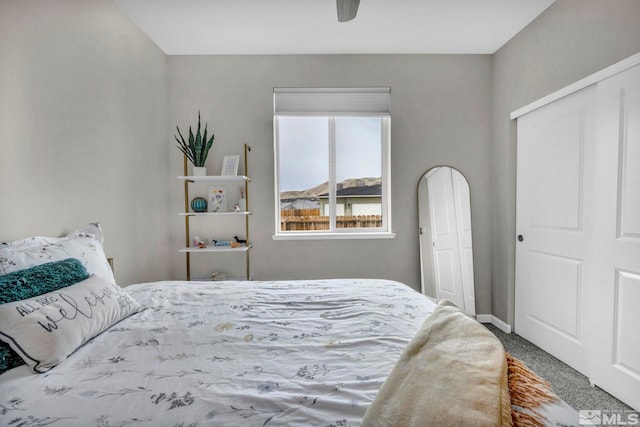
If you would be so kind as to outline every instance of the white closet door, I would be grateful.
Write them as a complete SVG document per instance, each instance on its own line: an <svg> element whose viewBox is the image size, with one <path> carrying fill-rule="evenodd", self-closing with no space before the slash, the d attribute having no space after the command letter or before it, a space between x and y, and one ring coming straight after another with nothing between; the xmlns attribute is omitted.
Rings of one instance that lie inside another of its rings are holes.
<svg viewBox="0 0 640 427"><path fill-rule="evenodd" d="M436 296L437 300L448 299L461 308L465 307L463 291L458 233L457 228L451 169L444 167L428 177L427 181L428 189L433 251Z"/></svg>
<svg viewBox="0 0 640 427"><path fill-rule="evenodd" d="M589 240L588 230L591 225L590 211L584 207L591 205L592 191L584 191L591 186L592 175L588 170L593 167L595 87L591 86L518 118L516 231L518 236L516 249L515 332L583 373L588 373L588 356L585 344L585 313L584 280L589 274L585 259L585 249Z"/></svg>
<svg viewBox="0 0 640 427"><path fill-rule="evenodd" d="M591 381L640 411L640 65L598 83L598 140L596 149L597 163L595 173L597 183L595 212L597 245L592 248L597 265L589 295L590 307L595 321L591 323L592 337L590 376Z"/></svg>

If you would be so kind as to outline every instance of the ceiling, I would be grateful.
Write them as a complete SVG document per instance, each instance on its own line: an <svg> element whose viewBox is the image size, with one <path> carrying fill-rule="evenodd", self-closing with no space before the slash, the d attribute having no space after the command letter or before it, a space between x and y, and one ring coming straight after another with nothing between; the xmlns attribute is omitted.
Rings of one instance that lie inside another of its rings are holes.
<svg viewBox="0 0 640 427"><path fill-rule="evenodd" d="M336 0L112 0L168 55L253 54L359 54L368 53L399 54L403 53L492 54L546 9L555 0L361 0L357 16L353 21L341 23L337 21Z"/></svg>

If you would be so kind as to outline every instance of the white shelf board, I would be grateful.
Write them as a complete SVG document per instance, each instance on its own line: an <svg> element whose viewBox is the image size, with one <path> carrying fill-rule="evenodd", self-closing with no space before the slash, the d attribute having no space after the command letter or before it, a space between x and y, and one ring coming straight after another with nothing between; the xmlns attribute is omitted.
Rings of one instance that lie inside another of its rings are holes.
<svg viewBox="0 0 640 427"><path fill-rule="evenodd" d="M253 245L248 245L250 246L245 246L233 248L229 246L208 246L205 248L190 247L181 249L179 252L184 253L188 252L191 253L225 252L245 252L251 249Z"/></svg>
<svg viewBox="0 0 640 427"><path fill-rule="evenodd" d="M177 178L180 180L185 180L193 182L237 182L239 183L252 180L246 176L178 176Z"/></svg>
<svg viewBox="0 0 640 427"><path fill-rule="evenodd" d="M241 212L188 212L190 213L181 212L177 215L184 216L216 216L239 215L252 215L252 211L245 211Z"/></svg>

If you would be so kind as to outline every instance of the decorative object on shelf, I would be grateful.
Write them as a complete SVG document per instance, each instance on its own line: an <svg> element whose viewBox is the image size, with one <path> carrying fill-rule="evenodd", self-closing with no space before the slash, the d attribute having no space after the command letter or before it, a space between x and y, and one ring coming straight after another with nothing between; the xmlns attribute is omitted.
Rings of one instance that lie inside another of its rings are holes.
<svg viewBox="0 0 640 427"><path fill-rule="evenodd" d="M239 163L240 157L239 155L233 155L229 156L224 156L224 158L221 172L221 176L237 176L238 167Z"/></svg>
<svg viewBox="0 0 640 427"><path fill-rule="evenodd" d="M206 212L208 204L206 199L202 197L195 197L191 202L190 206L194 212Z"/></svg>
<svg viewBox="0 0 640 427"><path fill-rule="evenodd" d="M244 212L247 210L246 205L246 201L244 191L244 189L241 189L240 192L241 195L239 201L238 200L239 211Z"/></svg>
<svg viewBox="0 0 640 427"><path fill-rule="evenodd" d="M231 244L231 242L226 240L212 240L215 247L216 246L230 246Z"/></svg>
<svg viewBox="0 0 640 427"><path fill-rule="evenodd" d="M213 272L211 275L211 280L216 281L222 281L226 280L226 276L224 273L218 272Z"/></svg>
<svg viewBox="0 0 640 427"><path fill-rule="evenodd" d="M242 212L242 211L239 204L235 204L237 205L234 205L233 210L234 208L234 212Z"/></svg>
<svg viewBox="0 0 640 427"><path fill-rule="evenodd" d="M207 247L207 244L205 240L203 240L196 236L194 236L193 241L193 246L198 248L203 249Z"/></svg>
<svg viewBox="0 0 640 427"><path fill-rule="evenodd" d="M192 169L192 176L205 176L207 175L207 171L206 167L199 167L193 166Z"/></svg>
<svg viewBox="0 0 640 427"><path fill-rule="evenodd" d="M241 239L240 240L238 236L234 236L235 241L238 243L242 244L246 244L246 240Z"/></svg>
<svg viewBox="0 0 640 427"><path fill-rule="evenodd" d="M198 112L198 123L196 135L194 136L190 125L189 130L189 138L187 143L182 135L178 126L176 126L179 136L173 135L178 143L178 147L189 160L190 160L194 167L193 175L199 174L206 175L206 170L198 169L196 168L204 168L205 163L209 151L212 146L214 138L213 133L208 141L207 138L207 123L205 123L204 133L201 135L201 127L200 112Z"/></svg>
<svg viewBox="0 0 640 427"><path fill-rule="evenodd" d="M352 20L356 17L359 5L360 0L337 0L337 8L338 22L347 22Z"/></svg>
<svg viewBox="0 0 640 427"><path fill-rule="evenodd" d="M208 192L208 212L227 212L227 200L226 202L227 186L210 186Z"/></svg>

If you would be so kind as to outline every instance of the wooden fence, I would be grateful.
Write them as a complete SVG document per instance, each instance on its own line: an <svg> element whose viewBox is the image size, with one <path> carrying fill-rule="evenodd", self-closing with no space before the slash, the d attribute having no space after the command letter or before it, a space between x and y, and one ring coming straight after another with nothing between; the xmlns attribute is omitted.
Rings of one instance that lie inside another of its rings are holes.
<svg viewBox="0 0 640 427"><path fill-rule="evenodd" d="M281 231L304 231L329 230L329 216L319 216L319 209L296 209L294 210L285 210L281 211ZM367 228L382 227L382 215L360 215L358 216L337 216L336 223L337 228Z"/></svg>
<svg viewBox="0 0 640 427"><path fill-rule="evenodd" d="M320 208L314 208L312 209L295 209L281 210L281 217L307 216L320 216Z"/></svg>

